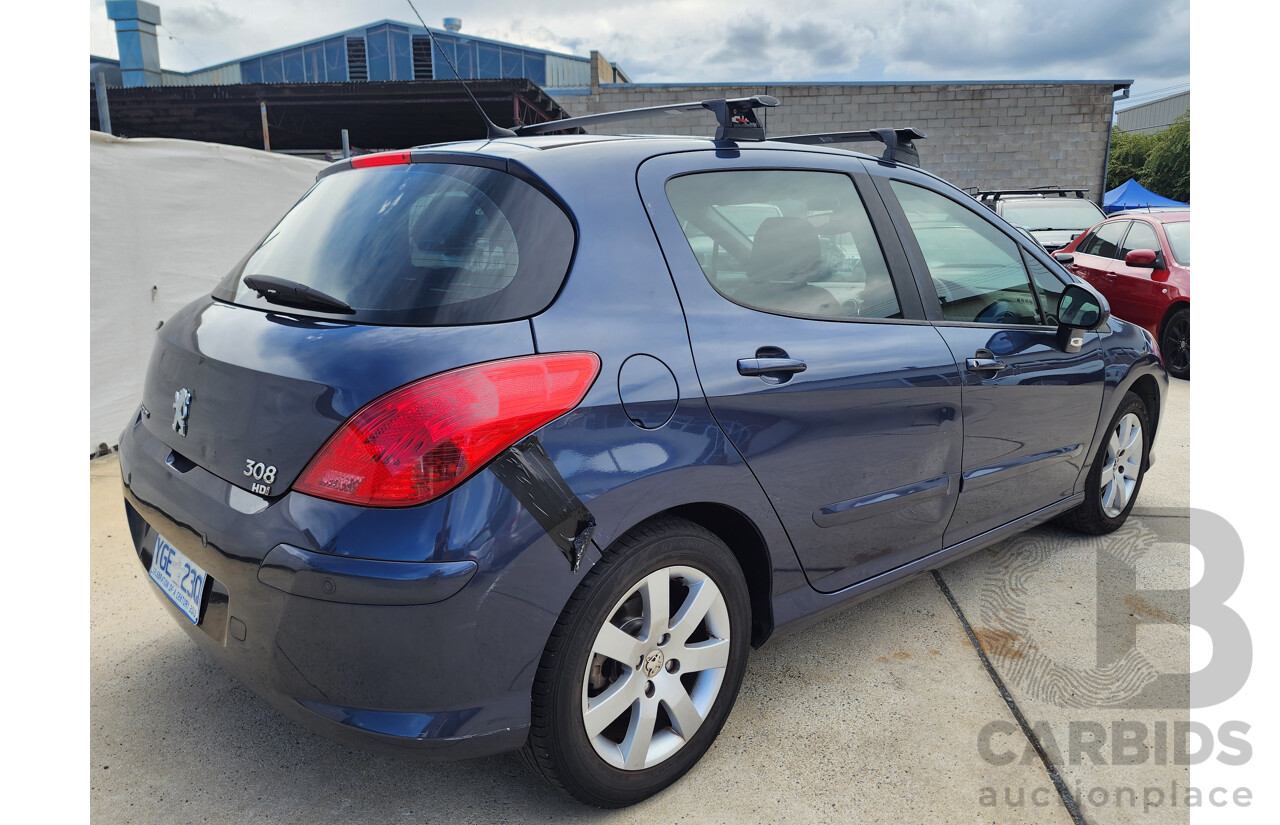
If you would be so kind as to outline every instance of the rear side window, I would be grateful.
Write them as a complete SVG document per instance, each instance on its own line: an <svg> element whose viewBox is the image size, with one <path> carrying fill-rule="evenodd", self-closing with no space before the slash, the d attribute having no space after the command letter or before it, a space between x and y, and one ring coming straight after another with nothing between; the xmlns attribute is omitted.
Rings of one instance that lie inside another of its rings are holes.
<svg viewBox="0 0 1280 825"><path fill-rule="evenodd" d="M406 164L340 172L321 179L213 293L216 298L262 309L284 309L261 299L243 283L244 276L261 275L287 279L342 300L356 310L354 316L288 308L287 312L390 325L451 325L505 321L533 315L549 306L564 279L574 250L575 235L571 221L560 207L532 186L508 174L487 168L442 164Z"/></svg>
<svg viewBox="0 0 1280 825"><path fill-rule="evenodd" d="M827 318L902 318L892 280L873 227L852 180L846 175L828 172L773 170L736 170L685 175L668 181L666 193L692 250L712 287L737 304L775 314Z"/></svg>

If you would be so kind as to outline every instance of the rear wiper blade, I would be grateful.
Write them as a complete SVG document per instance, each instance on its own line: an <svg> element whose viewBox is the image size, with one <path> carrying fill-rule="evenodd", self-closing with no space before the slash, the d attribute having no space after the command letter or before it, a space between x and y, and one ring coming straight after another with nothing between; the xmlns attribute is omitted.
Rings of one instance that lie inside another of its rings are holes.
<svg viewBox="0 0 1280 825"><path fill-rule="evenodd" d="M272 303L299 308L315 309L335 313L354 314L355 310L349 305L341 300L292 280L264 275L250 275L243 278L243 283L264 299Z"/></svg>

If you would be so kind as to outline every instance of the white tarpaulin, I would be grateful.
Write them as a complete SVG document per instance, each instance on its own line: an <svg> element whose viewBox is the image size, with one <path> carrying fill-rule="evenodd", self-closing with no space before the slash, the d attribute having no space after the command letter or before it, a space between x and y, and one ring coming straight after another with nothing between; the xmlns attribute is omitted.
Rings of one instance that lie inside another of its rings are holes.
<svg viewBox="0 0 1280 825"><path fill-rule="evenodd" d="M313 183L323 163L234 146L169 139L122 139L91 131L91 382L90 453L103 443L113 446L141 399L143 381L158 324L195 298L208 293Z"/></svg>

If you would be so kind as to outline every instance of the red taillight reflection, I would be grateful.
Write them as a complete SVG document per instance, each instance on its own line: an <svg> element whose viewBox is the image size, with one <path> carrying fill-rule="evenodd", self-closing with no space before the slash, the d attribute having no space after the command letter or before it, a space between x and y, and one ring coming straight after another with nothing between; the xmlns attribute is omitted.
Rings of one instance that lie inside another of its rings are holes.
<svg viewBox="0 0 1280 825"><path fill-rule="evenodd" d="M598 374L601 361L593 352L573 352L512 358L457 369L411 383L366 405L341 426L313 458L294 485L295 490L321 498L369 506L394 507L421 504L455 487L508 447L578 405Z"/></svg>
<svg viewBox="0 0 1280 825"><path fill-rule="evenodd" d="M351 168L357 168L403 164L409 164L411 160L411 151L406 150L394 152L380 153L358 156L351 159Z"/></svg>

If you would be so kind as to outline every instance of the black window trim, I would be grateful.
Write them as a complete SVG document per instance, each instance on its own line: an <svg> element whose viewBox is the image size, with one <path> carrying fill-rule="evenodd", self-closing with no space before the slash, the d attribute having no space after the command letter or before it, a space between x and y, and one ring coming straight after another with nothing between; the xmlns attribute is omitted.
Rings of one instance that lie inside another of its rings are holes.
<svg viewBox="0 0 1280 825"><path fill-rule="evenodd" d="M1003 219L984 207L976 208L935 183L931 177L924 175L917 176L897 167L881 171L873 171L871 176L904 247L919 291L922 297L926 316L933 325L941 327L959 327L1004 329L1011 328L1047 330L1056 329L1056 325L1042 324L1009 324L957 321L943 317L940 302L925 260L906 215L891 187L891 182L896 180L902 183L923 188L951 201L981 218L1002 234L1011 239L1020 250L1029 252L1066 286L1076 281L1064 279L1058 271L1062 267L1055 260L1051 266L1045 259L1049 257L1042 247L1035 249L1019 240L1020 233L1010 232L991 218ZM1023 269L1038 306L1040 302L1030 273L1023 260ZM1048 313L1041 312L1041 317L1046 317Z"/></svg>

